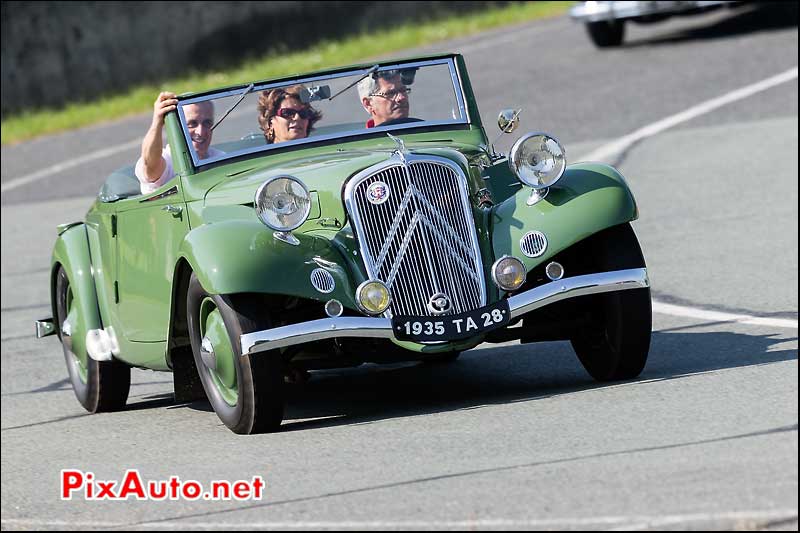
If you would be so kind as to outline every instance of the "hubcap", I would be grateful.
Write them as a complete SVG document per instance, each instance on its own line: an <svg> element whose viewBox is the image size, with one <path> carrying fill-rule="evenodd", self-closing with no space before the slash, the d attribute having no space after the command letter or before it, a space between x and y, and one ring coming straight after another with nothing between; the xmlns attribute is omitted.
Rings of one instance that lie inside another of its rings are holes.
<svg viewBox="0 0 800 533"><path fill-rule="evenodd" d="M207 368L211 370L216 370L216 358L213 347L212 343L208 337L203 337L200 350L202 359Z"/></svg>
<svg viewBox="0 0 800 533"><path fill-rule="evenodd" d="M236 404L238 397L238 386L236 374L236 357L221 315L212 298L205 298L201 304L200 311L201 357L208 370L212 382L225 402L232 406Z"/></svg>

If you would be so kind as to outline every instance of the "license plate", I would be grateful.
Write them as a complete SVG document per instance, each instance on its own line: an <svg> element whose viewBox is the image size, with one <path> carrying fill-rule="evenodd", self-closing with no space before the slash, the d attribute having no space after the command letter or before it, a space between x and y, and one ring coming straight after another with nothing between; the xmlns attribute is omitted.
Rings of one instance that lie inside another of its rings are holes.
<svg viewBox="0 0 800 533"><path fill-rule="evenodd" d="M420 342L457 340L472 337L504 326L509 323L511 316L507 300L502 300L494 304L464 313L438 317L396 316L392 318L392 325L395 337L399 340L407 340Z"/></svg>

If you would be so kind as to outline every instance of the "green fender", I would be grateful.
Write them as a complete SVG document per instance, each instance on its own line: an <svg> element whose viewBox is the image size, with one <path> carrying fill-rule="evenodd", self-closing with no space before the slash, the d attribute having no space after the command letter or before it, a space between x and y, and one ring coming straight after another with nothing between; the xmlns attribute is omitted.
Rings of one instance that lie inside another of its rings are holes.
<svg viewBox="0 0 800 533"><path fill-rule="evenodd" d="M349 269L341 254L327 238L301 233L293 234L300 241L299 245L288 244L274 237L273 231L259 221L241 220L230 220L201 226L188 233L178 254L188 262L205 290L211 294L225 294L249 292L289 295L326 302L331 299L337 299L346 307L355 308L354 296L355 288L350 280ZM334 277L335 285L333 292L325 294L316 290L310 282L311 272L319 267L326 270Z"/></svg>
<svg viewBox="0 0 800 533"><path fill-rule="evenodd" d="M576 243L606 228L634 220L639 217L635 200L622 175L613 167L598 163L582 163L569 166L555 187L551 187L546 197L530 207L526 204L531 190L525 187L494 208L492 219L492 241L495 258L510 255L522 260L528 271ZM549 243L544 254L535 258L528 257L520 251L520 239L528 232L534 230L543 231Z"/></svg>
<svg viewBox="0 0 800 533"><path fill-rule="evenodd" d="M85 225L81 223L76 225L66 225L59 228L68 227L57 238L52 255L51 268L51 300L53 307L54 320L57 320L56 309L56 278L57 268L59 264L64 268L68 277L75 304L69 318L72 329L72 344L73 352L80 361L86 364L88 356L86 349L86 335L89 330L102 328L92 267L88 238Z"/></svg>

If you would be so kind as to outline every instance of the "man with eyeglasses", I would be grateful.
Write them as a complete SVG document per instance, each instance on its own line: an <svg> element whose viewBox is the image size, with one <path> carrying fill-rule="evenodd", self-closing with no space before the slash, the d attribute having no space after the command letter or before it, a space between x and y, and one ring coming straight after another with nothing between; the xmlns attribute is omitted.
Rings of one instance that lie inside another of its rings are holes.
<svg viewBox="0 0 800 533"><path fill-rule="evenodd" d="M400 71L387 71L377 73L367 77L358 83L358 90L362 105L371 117L367 122L366 127L368 128L420 121L409 117L410 106L409 99L410 88L404 85Z"/></svg>

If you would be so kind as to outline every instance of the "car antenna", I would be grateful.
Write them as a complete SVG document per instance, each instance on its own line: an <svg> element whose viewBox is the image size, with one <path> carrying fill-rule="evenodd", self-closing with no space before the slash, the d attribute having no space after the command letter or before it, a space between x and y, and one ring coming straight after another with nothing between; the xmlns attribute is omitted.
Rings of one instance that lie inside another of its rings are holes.
<svg viewBox="0 0 800 533"><path fill-rule="evenodd" d="M367 77L371 75L378 70L380 64L377 64L372 67L362 76L357 80L330 97L329 97L328 101L332 100L336 97L343 93L357 84Z"/></svg>
<svg viewBox="0 0 800 533"><path fill-rule="evenodd" d="M239 98L223 115L211 128L211 131L213 131L231 112L239 105L246 95L252 91L254 87L254 83L251 83Z"/></svg>

